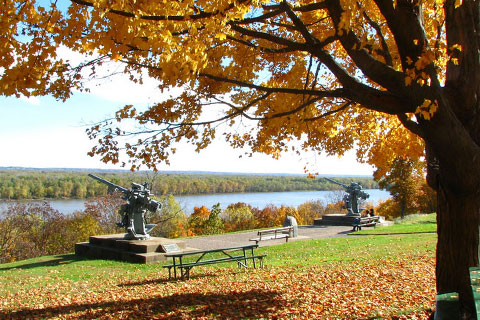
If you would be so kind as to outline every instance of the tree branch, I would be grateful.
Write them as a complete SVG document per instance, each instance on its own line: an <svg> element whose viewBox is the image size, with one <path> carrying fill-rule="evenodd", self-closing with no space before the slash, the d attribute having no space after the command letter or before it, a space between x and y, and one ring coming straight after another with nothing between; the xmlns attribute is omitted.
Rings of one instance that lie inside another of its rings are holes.
<svg viewBox="0 0 480 320"><path fill-rule="evenodd" d="M280 45L285 46L299 50L305 51L305 47L303 44L280 37L276 36L270 34L249 29L236 25L230 22L226 24L230 25L231 29L243 35L246 35L254 38L263 39Z"/></svg>
<svg viewBox="0 0 480 320"><path fill-rule="evenodd" d="M361 43L352 30L341 30L345 32L338 36L342 45L355 63L369 79L375 82L381 86L392 92L400 93L404 87L404 74L395 70L371 56L365 49L359 49L361 44ZM340 0L328 1L328 9L332 17L333 22L336 28L340 24L341 16L344 11L340 4Z"/></svg>
<svg viewBox="0 0 480 320"><path fill-rule="evenodd" d="M224 10L217 10L213 12L202 12L198 14L184 15L147 15L143 14L139 15L131 12L121 10L113 9L108 9L108 12L121 16L132 18L138 18L143 20L152 21L181 21L198 20L212 17L226 11L230 10L234 8L239 4L246 3L251 0L239 0L229 4ZM76 4L90 7L94 7L94 4L92 2L84 0L69 0Z"/></svg>
<svg viewBox="0 0 480 320"><path fill-rule="evenodd" d="M422 130L419 125L415 122L411 120L409 120L406 114L402 113L403 114L398 114L397 117L399 120L403 125L406 128L413 133L419 136L420 137L424 138L424 134Z"/></svg>
<svg viewBox="0 0 480 320"><path fill-rule="evenodd" d="M364 18L366 19L369 24L376 32L380 39L380 44L381 42L382 49L379 53L385 58L385 61L388 66L393 67L393 60L389 50L388 45L379 24L371 19L368 15L364 9L363 14ZM361 7L361 5L358 1L357 3L358 7L362 8Z"/></svg>
<svg viewBox="0 0 480 320"><path fill-rule="evenodd" d="M300 33L301 33L305 40L308 44L312 44L318 41L319 40L312 36L305 25L292 10L288 3L284 0L281 4L288 16Z"/></svg>
<svg viewBox="0 0 480 320"><path fill-rule="evenodd" d="M260 16L252 18L248 18L240 20L236 20L231 22L233 24L239 25L250 24L260 22L265 22L267 19L275 17L283 13L285 11L284 10L280 8L264 14Z"/></svg>
<svg viewBox="0 0 480 320"><path fill-rule="evenodd" d="M287 53L292 52L297 50L298 49L288 47L284 47L279 49L269 48L259 46L252 43L248 41L227 35L227 39L234 41L249 47L260 50L261 52L268 53Z"/></svg>
<svg viewBox="0 0 480 320"><path fill-rule="evenodd" d="M240 87L253 89L264 92L277 93L298 94L300 95L305 94L309 94L313 96L330 97L335 97L340 98L345 97L346 89L341 88L333 90L328 91L312 90L308 90L292 88L287 88L269 87L252 84L237 80L222 77L210 74L204 73L199 73L199 75L217 81L234 84Z"/></svg>
<svg viewBox="0 0 480 320"><path fill-rule="evenodd" d="M313 121L318 120L339 112L346 109L354 103L351 101L349 101L345 103L340 107L336 109L332 110L331 110L316 117L309 118L305 118L304 121Z"/></svg>

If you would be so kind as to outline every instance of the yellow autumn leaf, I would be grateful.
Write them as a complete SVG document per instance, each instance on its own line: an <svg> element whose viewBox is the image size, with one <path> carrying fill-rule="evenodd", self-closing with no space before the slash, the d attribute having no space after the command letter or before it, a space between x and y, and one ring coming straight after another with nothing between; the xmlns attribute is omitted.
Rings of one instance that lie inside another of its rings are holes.
<svg viewBox="0 0 480 320"><path fill-rule="evenodd" d="M228 36L224 33L217 33L215 36L215 38L219 39L221 41L225 40L227 37Z"/></svg>

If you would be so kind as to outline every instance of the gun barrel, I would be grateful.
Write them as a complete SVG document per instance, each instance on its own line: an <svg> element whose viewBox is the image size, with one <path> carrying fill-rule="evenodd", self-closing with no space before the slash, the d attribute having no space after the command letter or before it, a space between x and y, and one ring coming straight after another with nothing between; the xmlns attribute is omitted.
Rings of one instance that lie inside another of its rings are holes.
<svg viewBox="0 0 480 320"><path fill-rule="evenodd" d="M116 189L124 193L127 193L128 191L129 190L125 188L115 184L111 182L99 177L92 174L88 174L89 177L96 179L96 180L101 182L109 186L109 190L112 189Z"/></svg>
<svg viewBox="0 0 480 320"><path fill-rule="evenodd" d="M347 186L343 184L333 180L326 177L323 178L326 179L328 181L341 186L345 188L347 187Z"/></svg>

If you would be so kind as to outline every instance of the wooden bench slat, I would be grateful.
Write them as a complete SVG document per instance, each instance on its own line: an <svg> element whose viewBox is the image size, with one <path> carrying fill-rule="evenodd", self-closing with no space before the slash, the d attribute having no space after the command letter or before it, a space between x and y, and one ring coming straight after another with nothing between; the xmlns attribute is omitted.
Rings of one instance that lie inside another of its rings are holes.
<svg viewBox="0 0 480 320"><path fill-rule="evenodd" d="M258 237L254 238L248 240L253 241L255 241L257 245L259 241L266 240L282 239L286 239L287 243L293 229L292 225L288 227L276 228L272 229L262 230L258 231L257 234Z"/></svg>
<svg viewBox="0 0 480 320"><path fill-rule="evenodd" d="M379 224L379 216L373 216L371 217L362 217L356 218L354 223L352 224L353 228L353 231L360 230L361 230L362 227L373 226L375 227L378 222Z"/></svg>

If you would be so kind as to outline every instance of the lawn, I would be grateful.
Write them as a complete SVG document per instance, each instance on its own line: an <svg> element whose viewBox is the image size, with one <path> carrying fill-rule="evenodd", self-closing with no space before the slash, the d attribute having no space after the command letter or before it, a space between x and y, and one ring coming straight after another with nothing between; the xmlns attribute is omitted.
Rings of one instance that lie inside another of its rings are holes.
<svg viewBox="0 0 480 320"><path fill-rule="evenodd" d="M391 226L379 226L373 229L365 229L361 231L354 233L358 235L393 234L423 233L436 233L437 229L436 220L436 214L411 214L413 215L408 215L403 219L397 218L394 222L395 224Z"/></svg>
<svg viewBox="0 0 480 320"><path fill-rule="evenodd" d="M189 281L169 281L167 270L158 265L143 265L101 260L83 260L71 255L45 257L0 265L0 318L13 319L292 319L423 319L433 308L435 299L434 256L436 234L429 233L380 236L369 236L298 241L293 241L282 245L260 248L257 252L267 254L265 269L238 269L233 263L194 268Z"/></svg>

